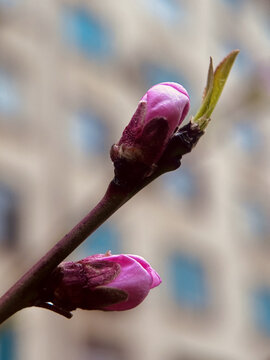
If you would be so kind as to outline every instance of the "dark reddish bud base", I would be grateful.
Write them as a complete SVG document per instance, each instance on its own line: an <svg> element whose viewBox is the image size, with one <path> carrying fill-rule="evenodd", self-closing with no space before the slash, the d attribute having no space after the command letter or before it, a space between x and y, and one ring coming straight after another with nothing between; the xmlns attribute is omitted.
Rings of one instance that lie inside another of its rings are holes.
<svg viewBox="0 0 270 360"><path fill-rule="evenodd" d="M115 167L115 181L122 179L118 184L132 186L140 180L150 175L153 171L153 161L152 161L156 154L163 145L167 136L168 130L168 124L166 119L162 118L156 118L150 121L145 127L139 137L134 139L132 146L121 145L120 148L117 144L112 146L110 155ZM121 155L122 151L128 152L131 157L125 157Z"/></svg>
<svg viewBox="0 0 270 360"><path fill-rule="evenodd" d="M120 271L120 266L116 263L109 262L100 260L90 264L83 261L73 262L67 262L59 265L53 272L48 282L43 289L43 294L40 300L36 305L42 307L55 311L59 309L63 311L69 312L78 308L89 310L103 309L104 307L126 300L127 294L122 290L106 287L106 285L114 280L118 275Z"/></svg>
<svg viewBox="0 0 270 360"><path fill-rule="evenodd" d="M166 147L158 163L151 166L149 166L137 159L131 161L127 159L111 155L114 165L115 174L114 181L117 185L134 187L134 185L143 187L154 179L164 173L170 171L177 169L181 164L181 160L182 156L190 152L204 133L201 129L200 131L198 124L190 122L179 129L173 134Z"/></svg>
<svg viewBox="0 0 270 360"><path fill-rule="evenodd" d="M163 154L163 155L158 164L158 167L167 167L167 171L172 171L178 168L181 164L181 160L182 156L190 152L195 146L200 138L205 132L201 130L198 125L190 121L190 122L177 130L171 138Z"/></svg>

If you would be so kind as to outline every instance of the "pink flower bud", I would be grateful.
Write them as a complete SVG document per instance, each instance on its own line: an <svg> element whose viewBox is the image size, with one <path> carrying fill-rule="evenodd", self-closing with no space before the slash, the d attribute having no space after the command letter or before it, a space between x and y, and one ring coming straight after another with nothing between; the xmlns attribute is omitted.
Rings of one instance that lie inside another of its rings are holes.
<svg viewBox="0 0 270 360"><path fill-rule="evenodd" d="M183 121L189 110L189 96L186 90L179 84L171 82L164 82L156 85L149 89L142 98L130 122L125 129L118 143L113 146L111 152L112 161L122 158L132 161L138 161L150 166L158 161L164 151L169 140L177 128Z"/></svg>
<svg viewBox="0 0 270 360"><path fill-rule="evenodd" d="M49 301L60 307L69 311L79 308L91 310L97 309L101 310L114 311L128 310L137 306L142 302L152 288L157 286L162 282L156 271L152 268L148 262L141 257L134 255L124 255L98 254L86 258L77 262L65 262L59 265L48 286L50 297Z"/></svg>

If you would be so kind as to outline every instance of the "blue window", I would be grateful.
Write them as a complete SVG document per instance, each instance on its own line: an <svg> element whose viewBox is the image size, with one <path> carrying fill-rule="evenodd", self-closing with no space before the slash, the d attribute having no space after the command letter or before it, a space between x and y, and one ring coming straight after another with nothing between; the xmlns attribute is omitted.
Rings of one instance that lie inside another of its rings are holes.
<svg viewBox="0 0 270 360"><path fill-rule="evenodd" d="M178 170L174 172L166 174L164 178L164 183L167 189L175 194L180 196L188 200L193 200L198 194L198 186L197 182L198 180L196 177L189 168L183 166Z"/></svg>
<svg viewBox="0 0 270 360"><path fill-rule="evenodd" d="M69 8L65 8L63 14L63 25L64 39L68 45L75 48L86 56L101 58L107 57L111 52L111 42L112 44L111 34L109 30L96 16L92 14L86 9L78 7L71 7Z"/></svg>
<svg viewBox="0 0 270 360"><path fill-rule="evenodd" d="M265 236L269 233L270 229L269 224L266 213L261 205L255 202L252 202L244 204L244 213L245 217L244 220L247 225L249 230L252 235L261 237Z"/></svg>
<svg viewBox="0 0 270 360"><path fill-rule="evenodd" d="M12 328L7 327L3 327L0 331L0 359L3 360L15 360L15 334Z"/></svg>
<svg viewBox="0 0 270 360"><path fill-rule="evenodd" d="M176 301L183 307L193 309L205 309L209 304L209 292L205 268L201 261L197 258L187 254L175 254L170 257L170 261L169 265L171 284L173 295Z"/></svg>
<svg viewBox="0 0 270 360"><path fill-rule="evenodd" d="M260 19L262 25L262 29L265 33L269 40L270 36L270 30L269 15L268 11L265 11L262 15ZM266 76L269 76L269 65L265 64L267 65L260 65L262 69ZM269 78L268 79L264 79L267 83L267 80L269 85ZM269 7L268 8L269 10Z"/></svg>
<svg viewBox="0 0 270 360"><path fill-rule="evenodd" d="M15 194L3 184L0 184L0 244L7 246L11 246L15 244L18 239L18 200Z"/></svg>
<svg viewBox="0 0 270 360"><path fill-rule="evenodd" d="M74 144L78 149L84 153L92 153L96 154L101 153L109 149L106 147L107 135L107 130L105 124L94 114L86 110L81 111L73 114L71 120L71 137Z"/></svg>
<svg viewBox="0 0 270 360"><path fill-rule="evenodd" d="M222 0L222 2L234 8L235 9L236 9L242 5L243 4L243 0Z"/></svg>
<svg viewBox="0 0 270 360"><path fill-rule="evenodd" d="M186 15L186 11L183 6L181 6L180 2L175 0L149 0L147 1L142 3L148 7L150 12L157 17L162 20L166 23L171 25L174 24L179 23L180 19L182 21L185 19Z"/></svg>
<svg viewBox="0 0 270 360"><path fill-rule="evenodd" d="M177 70L170 68L149 63L146 63L142 65L142 73L144 78L146 82L147 87L150 87L156 84L163 82L175 82L179 83L187 89L189 88L189 86L188 82L185 77L180 74Z"/></svg>
<svg viewBox="0 0 270 360"><path fill-rule="evenodd" d="M266 287L262 286L255 291L253 295L253 302L252 306L253 310L253 318L256 328L265 335L270 337L270 287Z"/></svg>
<svg viewBox="0 0 270 360"><path fill-rule="evenodd" d="M0 0L0 6L11 7L17 4L19 0Z"/></svg>
<svg viewBox="0 0 270 360"><path fill-rule="evenodd" d="M233 130L232 128L233 133L232 135L234 140L240 149L242 149L244 152L251 153L257 152L261 147L262 141L263 140L261 135L255 124L254 124L247 122L239 122L234 125Z"/></svg>
<svg viewBox="0 0 270 360"><path fill-rule="evenodd" d="M2 69L0 69L0 113L7 116L13 115L17 114L20 109L20 101L19 92L17 84L15 80L11 74Z"/></svg>
<svg viewBox="0 0 270 360"><path fill-rule="evenodd" d="M233 72L238 74L239 75L243 76L248 75L250 78L250 74L254 72L255 69L256 71L256 66L250 52L245 50L241 41L231 41L227 39L223 45L222 48L224 56L225 56L230 52L235 49L241 49L240 53L238 54L237 58L233 67ZM229 27L233 28L233 24ZM231 21L235 21L232 18Z"/></svg>
<svg viewBox="0 0 270 360"><path fill-rule="evenodd" d="M116 228L111 223L107 222L99 228L84 242L82 246L82 250L85 256L89 256L94 254L105 253L109 250L111 250L112 254L116 254L121 253L121 249L120 236Z"/></svg>

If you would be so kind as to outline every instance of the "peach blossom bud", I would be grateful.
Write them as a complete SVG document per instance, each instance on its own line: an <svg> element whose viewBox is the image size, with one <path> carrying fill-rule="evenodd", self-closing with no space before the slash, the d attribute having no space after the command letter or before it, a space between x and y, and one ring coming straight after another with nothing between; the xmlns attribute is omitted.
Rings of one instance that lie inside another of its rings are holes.
<svg viewBox="0 0 270 360"><path fill-rule="evenodd" d="M130 122L125 129L118 143L113 146L111 152L111 157L114 162L118 159L125 159L132 162L140 162L146 165L150 166L158 162L166 147L169 140L177 128L183 121L189 110L189 96L186 90L179 84L171 82L165 82L156 85L149 89L142 98Z"/></svg>
<svg viewBox="0 0 270 360"><path fill-rule="evenodd" d="M59 265L51 279L49 286L50 297L49 301L61 308L70 311L79 308L91 310L97 309L111 311L116 311L127 310L135 307L143 301L152 288L157 286L162 282L156 271L152 268L148 262L141 257L134 255L124 255L98 254L86 258L77 262L65 262Z"/></svg>

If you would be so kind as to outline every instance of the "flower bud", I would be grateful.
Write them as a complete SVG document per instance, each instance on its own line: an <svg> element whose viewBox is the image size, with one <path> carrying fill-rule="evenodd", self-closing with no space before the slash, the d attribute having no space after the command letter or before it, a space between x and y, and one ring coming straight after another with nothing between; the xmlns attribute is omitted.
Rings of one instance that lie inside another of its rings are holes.
<svg viewBox="0 0 270 360"><path fill-rule="evenodd" d="M109 253L104 255L100 254L91 256L77 262L65 262L59 265L54 273L47 286L47 292L49 295L49 301L60 308L71 311L77 308L92 310L98 309L99 310L116 311L127 310L135 307L142 302L152 288L157 286L161 283L161 279L154 269L141 257L134 255L112 255Z"/></svg>
<svg viewBox="0 0 270 360"><path fill-rule="evenodd" d="M169 140L177 128L183 121L189 110L189 96L186 90L179 84L171 82L164 82L151 87L142 98L130 122L125 129L118 143L113 146L111 152L111 157L114 162L120 159L125 159L131 162L139 162L144 164L150 166L158 162L164 151Z"/></svg>

